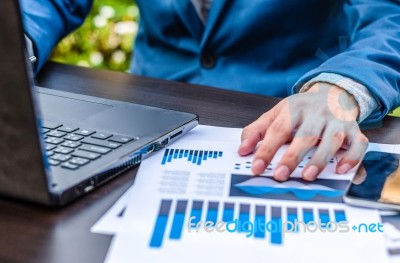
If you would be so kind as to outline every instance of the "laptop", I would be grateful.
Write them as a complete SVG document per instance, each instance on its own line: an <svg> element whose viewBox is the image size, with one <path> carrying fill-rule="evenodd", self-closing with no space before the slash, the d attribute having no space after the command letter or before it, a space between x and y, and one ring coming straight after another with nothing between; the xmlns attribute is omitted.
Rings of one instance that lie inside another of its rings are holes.
<svg viewBox="0 0 400 263"><path fill-rule="evenodd" d="M1 0L0 28L1 32L0 47L0 177L0 195L51 206L62 206L89 192L139 163L152 152L157 150L176 140L198 124L198 116L194 114L169 110L65 92L34 86L32 74L26 54L19 2L14 0Z"/></svg>

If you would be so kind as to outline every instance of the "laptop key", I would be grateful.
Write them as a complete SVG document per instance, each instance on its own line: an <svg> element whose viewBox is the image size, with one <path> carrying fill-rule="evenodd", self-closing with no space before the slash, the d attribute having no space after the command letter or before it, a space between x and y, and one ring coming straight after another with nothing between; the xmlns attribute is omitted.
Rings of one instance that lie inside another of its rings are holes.
<svg viewBox="0 0 400 263"><path fill-rule="evenodd" d="M87 144L95 145L112 149L116 149L122 145L123 144L112 142L106 141L90 138L86 138L81 141L81 142Z"/></svg>
<svg viewBox="0 0 400 263"><path fill-rule="evenodd" d="M70 159L71 157L70 155L66 155L58 153L50 157L51 159L59 161L64 162Z"/></svg>
<svg viewBox="0 0 400 263"><path fill-rule="evenodd" d="M103 147L94 145L84 144L78 149L81 150L88 151L97 153L102 154L106 154L110 152L111 150L108 148Z"/></svg>
<svg viewBox="0 0 400 263"><path fill-rule="evenodd" d="M76 142L77 141L82 140L82 138L85 138L83 136L70 133L69 135L68 133L68 135L64 137L64 139Z"/></svg>
<svg viewBox="0 0 400 263"><path fill-rule="evenodd" d="M82 144L79 142L69 141L65 141L65 142L61 144L61 145L65 147L76 148L80 146Z"/></svg>
<svg viewBox="0 0 400 263"><path fill-rule="evenodd" d="M81 129L77 131L74 133L80 135L84 136L88 136L91 135L95 133L95 131L86 129Z"/></svg>
<svg viewBox="0 0 400 263"><path fill-rule="evenodd" d="M77 165L82 166L90 162L88 161L90 160L83 158L78 157L74 157L68 161L70 162L69 163Z"/></svg>
<svg viewBox="0 0 400 263"><path fill-rule="evenodd" d="M60 162L55 160L49 159L48 160L48 164L52 165L53 166L57 166L61 163Z"/></svg>
<svg viewBox="0 0 400 263"><path fill-rule="evenodd" d="M51 129L55 129L62 126L62 124L49 121L46 121L42 120L42 127L44 128Z"/></svg>
<svg viewBox="0 0 400 263"><path fill-rule="evenodd" d="M46 144L45 146L45 150L48 151L52 150L58 146L51 144Z"/></svg>
<svg viewBox="0 0 400 263"><path fill-rule="evenodd" d="M72 153L72 156L77 157L86 158L84 159L94 160L98 159L101 155L100 154L84 151L79 151L79 150Z"/></svg>
<svg viewBox="0 0 400 263"><path fill-rule="evenodd" d="M74 151L75 150L67 147L58 146L60 147L57 147L54 151L55 153L68 154Z"/></svg>
<svg viewBox="0 0 400 263"><path fill-rule="evenodd" d="M45 142L48 143L55 144L59 144L65 141L64 140L64 139L53 137L49 137L45 139Z"/></svg>
<svg viewBox="0 0 400 263"><path fill-rule="evenodd" d="M65 133L70 133L75 131L79 129L78 127L68 126L63 126L60 128L58 128L58 131L67 132Z"/></svg>
<svg viewBox="0 0 400 263"><path fill-rule="evenodd" d="M66 162L62 164L61 167L64 168L72 170L76 170L79 166L75 164L73 164L69 162Z"/></svg>
<svg viewBox="0 0 400 263"><path fill-rule="evenodd" d="M42 134L45 134L49 132L51 130L47 128L42 128L41 130Z"/></svg>
<svg viewBox="0 0 400 263"><path fill-rule="evenodd" d="M66 133L64 132L53 130L46 134L46 136L55 137L60 138L66 135Z"/></svg>
<svg viewBox="0 0 400 263"><path fill-rule="evenodd" d="M134 140L134 138L123 136L116 135L114 136L109 139L108 140L110 141L124 144L129 142L133 140Z"/></svg>
<svg viewBox="0 0 400 263"><path fill-rule="evenodd" d="M110 138L112 135L113 137L113 134L102 132L96 132L95 134L91 136L92 138L104 140Z"/></svg>

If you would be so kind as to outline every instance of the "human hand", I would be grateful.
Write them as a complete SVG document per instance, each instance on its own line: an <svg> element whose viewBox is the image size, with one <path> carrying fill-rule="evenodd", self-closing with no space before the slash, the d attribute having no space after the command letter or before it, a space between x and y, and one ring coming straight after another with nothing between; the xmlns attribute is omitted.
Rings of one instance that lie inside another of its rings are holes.
<svg viewBox="0 0 400 263"><path fill-rule="evenodd" d="M362 184L365 180L367 175L366 171L363 165L361 164L358 169L352 181L353 184L358 185Z"/></svg>
<svg viewBox="0 0 400 263"><path fill-rule="evenodd" d="M274 171L274 179L281 181L286 181L307 152L313 147L318 145L317 150L302 172L303 180L314 181L330 160L340 148L347 148L347 152L337 165L336 172L340 174L345 173L360 162L368 145L368 139L360 130L356 120L359 113L359 107L353 96L340 87L326 83L315 83L307 92L293 95L284 99L269 111L265 113L257 120L243 129L242 136L242 142L238 151L240 155L246 155L256 150L251 172L257 175L262 174L279 148L284 144L291 141L287 151L279 162ZM256 147L259 141L263 141L257 150Z"/></svg>

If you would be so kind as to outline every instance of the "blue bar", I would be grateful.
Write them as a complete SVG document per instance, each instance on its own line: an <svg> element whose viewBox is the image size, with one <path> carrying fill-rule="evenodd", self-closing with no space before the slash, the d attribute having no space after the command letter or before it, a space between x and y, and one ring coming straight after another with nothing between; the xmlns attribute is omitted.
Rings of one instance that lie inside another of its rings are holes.
<svg viewBox="0 0 400 263"><path fill-rule="evenodd" d="M221 151L190 150L180 149L175 149L167 148L169 149L165 149L164 155L162 159L161 164L164 165L167 163L171 163L173 159L178 159L187 158L187 161L200 166L203 162L204 161L210 158L216 159L223 156L223 152Z"/></svg>
<svg viewBox="0 0 400 263"><path fill-rule="evenodd" d="M200 151L199 154L197 162L197 165L201 165L201 163L203 156L203 151Z"/></svg>
<svg viewBox="0 0 400 263"><path fill-rule="evenodd" d="M192 159L192 163L194 163L195 164L197 160L198 154L198 150L195 150L194 154L194 158Z"/></svg>
<svg viewBox="0 0 400 263"><path fill-rule="evenodd" d="M173 158L176 159L178 158L179 149L175 149L174 156Z"/></svg>
<svg viewBox="0 0 400 263"><path fill-rule="evenodd" d="M202 216L202 212L203 202L201 201L193 201L191 214L190 217L195 217L193 221L192 219L192 223L196 224L200 221ZM195 228L195 226L192 227Z"/></svg>
<svg viewBox="0 0 400 263"><path fill-rule="evenodd" d="M177 149L176 148L173 152L174 156L171 158L177 159L178 157L179 150Z"/></svg>
<svg viewBox="0 0 400 263"><path fill-rule="evenodd" d="M264 206L258 206L258 204L255 208L255 221L254 228L255 226L254 233L254 237L257 238L265 238L266 226L266 207Z"/></svg>
<svg viewBox="0 0 400 263"><path fill-rule="evenodd" d="M338 222L347 221L346 215L344 210L334 210L335 217L335 221Z"/></svg>
<svg viewBox="0 0 400 263"><path fill-rule="evenodd" d="M275 228L274 230L276 231L271 231L271 240L270 240L272 244L276 244L281 245L282 243L282 232L281 234L282 222L281 207L271 207L271 222L277 227L273 227Z"/></svg>
<svg viewBox="0 0 400 263"><path fill-rule="evenodd" d="M326 226L330 221L329 210L327 209L320 209L318 210L319 216L319 218L321 222L321 227L323 228L327 227Z"/></svg>
<svg viewBox="0 0 400 263"><path fill-rule="evenodd" d="M313 210L310 208L303 208L303 222L306 224L312 221L314 221Z"/></svg>
<svg viewBox="0 0 400 263"><path fill-rule="evenodd" d="M168 216L172 201L170 200L162 200L157 218L150 243L150 247L158 248L162 246L162 243L168 219Z"/></svg>
<svg viewBox="0 0 400 263"><path fill-rule="evenodd" d="M234 216L234 203L226 203L224 204L223 219L221 219L225 222L228 222L233 220Z"/></svg>
<svg viewBox="0 0 400 263"><path fill-rule="evenodd" d="M287 221L292 223L294 225L295 223L296 218L298 221L298 215L297 208L293 207L288 207L287 210ZM298 228L296 228L295 230L297 233L298 229ZM289 229L289 225L287 225L287 229Z"/></svg>
<svg viewBox="0 0 400 263"><path fill-rule="evenodd" d="M246 222L248 222L250 218L250 205L246 204L240 204L239 211L239 223L238 232L243 232L243 230L248 230L248 226L249 227L247 224L245 225L243 226L243 223ZM243 227L242 229L242 225Z"/></svg>
<svg viewBox="0 0 400 263"><path fill-rule="evenodd" d="M170 149L168 158L167 162L171 162L172 160L174 149Z"/></svg>
<svg viewBox="0 0 400 263"><path fill-rule="evenodd" d="M208 210L206 218L206 221L210 221L214 223L214 226L217 222L218 212L218 202L209 202L208 205Z"/></svg>
<svg viewBox="0 0 400 263"><path fill-rule="evenodd" d="M178 200L177 204L174 217L170 234L170 239L180 239L182 234L183 227L186 210L187 205L187 201Z"/></svg>
<svg viewBox="0 0 400 263"><path fill-rule="evenodd" d="M162 165L165 165L167 160L169 149L166 149L164 153L164 155L162 161Z"/></svg>

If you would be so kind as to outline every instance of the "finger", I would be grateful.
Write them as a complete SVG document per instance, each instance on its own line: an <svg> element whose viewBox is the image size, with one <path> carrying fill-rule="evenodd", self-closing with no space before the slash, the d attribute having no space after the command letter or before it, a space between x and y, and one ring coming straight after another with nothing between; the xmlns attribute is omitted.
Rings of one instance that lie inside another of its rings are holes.
<svg viewBox="0 0 400 263"><path fill-rule="evenodd" d="M270 125L273 121L273 111L269 111L264 113L261 117L249 125L244 128L241 137L241 144L238 150L239 155L247 155L253 152L258 142L264 138L266 131Z"/></svg>
<svg viewBox="0 0 400 263"><path fill-rule="evenodd" d="M254 161L252 167L252 172L257 175L263 173L266 167L271 161L276 152L281 146L287 142L291 135L293 128L296 124L292 124L290 119L287 114L282 114L271 124L266 133L262 144L257 150L255 154Z"/></svg>
<svg viewBox="0 0 400 263"><path fill-rule="evenodd" d="M302 174L303 179L309 181L314 181L322 170L325 168L329 161L333 158L335 154L341 147L346 137L344 130L336 128L332 126L328 126L323 135L320 143L311 160L307 164Z"/></svg>
<svg viewBox="0 0 400 263"><path fill-rule="evenodd" d="M324 122L306 122L301 125L296 133L294 138L290 145L277 166L274 172L274 178L279 181L283 181L287 180L292 172L296 169L298 165L303 159L307 152L319 142L319 139L324 126Z"/></svg>
<svg viewBox="0 0 400 263"><path fill-rule="evenodd" d="M364 182L365 179L367 175L366 171L363 165L360 165L360 166L357 172L352 181L353 184L358 185L359 185Z"/></svg>
<svg viewBox="0 0 400 263"><path fill-rule="evenodd" d="M338 163L336 168L336 172L340 174L346 173L355 166L361 161L365 153L368 146L368 139L359 129L358 131L351 134L349 135L352 136L349 148L343 158Z"/></svg>

